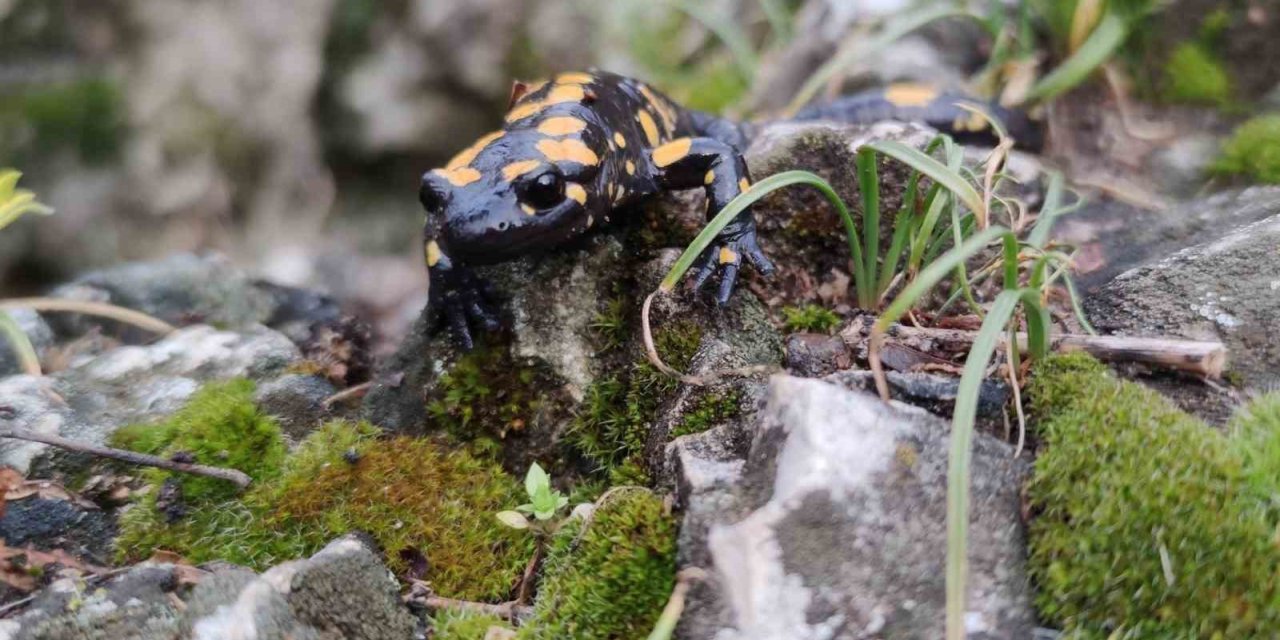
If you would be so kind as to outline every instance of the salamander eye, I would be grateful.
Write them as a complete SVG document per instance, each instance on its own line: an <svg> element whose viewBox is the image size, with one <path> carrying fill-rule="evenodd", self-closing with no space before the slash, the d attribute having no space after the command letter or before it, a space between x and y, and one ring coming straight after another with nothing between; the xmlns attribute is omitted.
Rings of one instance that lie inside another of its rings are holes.
<svg viewBox="0 0 1280 640"><path fill-rule="evenodd" d="M546 171L526 181L523 186L522 201L538 209L548 209L562 202L565 197L563 180L559 173L554 171Z"/></svg>

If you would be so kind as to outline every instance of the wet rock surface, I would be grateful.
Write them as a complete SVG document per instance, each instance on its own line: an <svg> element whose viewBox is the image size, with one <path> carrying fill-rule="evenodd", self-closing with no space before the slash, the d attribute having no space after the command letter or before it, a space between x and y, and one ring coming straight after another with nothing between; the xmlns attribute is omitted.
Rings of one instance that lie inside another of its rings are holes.
<svg viewBox="0 0 1280 640"><path fill-rule="evenodd" d="M110 562L113 541L116 533L116 524L112 515L99 509L90 509L69 500L34 497L18 500L8 500L0 521L0 537L6 545L14 547L31 547L44 551L61 550L99 565L105 565Z"/></svg>
<svg viewBox="0 0 1280 640"><path fill-rule="evenodd" d="M849 391L826 382L775 375L771 380L757 423L736 433L724 429L673 442L667 449L680 470L678 498L685 510L681 562L707 561L716 574L716 585L697 592L682 624L684 637L798 638L936 638L942 636L944 589L946 462L949 425L920 410L898 404L885 405L869 394ZM1018 489L1029 468L1004 444L980 435L974 445L969 607L966 617L970 638L1026 638L1035 624L1024 563ZM702 548L689 538L705 531Z"/></svg>
<svg viewBox="0 0 1280 640"><path fill-rule="evenodd" d="M1237 373L1248 388L1273 389L1280 383L1280 348L1274 337L1280 334L1280 296L1280 257L1275 250L1280 242L1280 216L1272 216L1237 229L1215 240L1181 250L1122 274L1085 299L1085 307L1092 322L1100 331L1129 335L1168 336L1225 342L1229 352L1228 369ZM1269 198L1264 206L1280 206L1280 198Z"/></svg>

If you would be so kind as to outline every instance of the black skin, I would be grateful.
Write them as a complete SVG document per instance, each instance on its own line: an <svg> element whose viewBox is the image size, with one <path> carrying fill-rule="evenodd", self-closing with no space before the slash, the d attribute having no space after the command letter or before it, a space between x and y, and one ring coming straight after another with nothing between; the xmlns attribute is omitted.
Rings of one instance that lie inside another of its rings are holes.
<svg viewBox="0 0 1280 640"><path fill-rule="evenodd" d="M490 303L495 297L469 267L502 262L525 254L551 249L584 234L632 204L663 191L702 188L707 192L706 218L710 220L752 180L742 153L749 142L750 126L682 108L640 81L601 71L561 74L539 87L517 86L502 132L489 135L455 158L446 169L429 172L423 176L419 197L427 213L425 244L433 298L460 347L472 349L474 327L493 332L501 325ZM725 304L732 294L743 260L766 277L775 270L759 246L754 219L749 208L733 219L694 265L693 285L697 290L717 274L716 303ZM836 112L801 113L797 119L837 119L844 122L866 122L894 117L881 111L885 99L847 102L860 96L836 102ZM954 107L931 114L953 113L952 120L968 113Z"/></svg>

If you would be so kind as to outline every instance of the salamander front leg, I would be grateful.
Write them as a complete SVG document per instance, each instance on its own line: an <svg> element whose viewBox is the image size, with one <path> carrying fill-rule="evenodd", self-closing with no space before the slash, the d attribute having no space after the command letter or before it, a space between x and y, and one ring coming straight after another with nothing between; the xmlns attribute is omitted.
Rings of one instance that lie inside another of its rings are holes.
<svg viewBox="0 0 1280 640"><path fill-rule="evenodd" d="M739 152L727 144L711 138L681 138L655 148L652 153L652 161L660 187L673 190L703 187L706 191L708 204L706 218L710 220L751 184L745 161ZM698 290L718 269L720 281L716 299L719 304L725 304L731 295L744 257L763 275L770 275L775 268L759 247L754 218L749 207L735 217L718 235L716 239L698 259L693 286Z"/></svg>
<svg viewBox="0 0 1280 640"><path fill-rule="evenodd" d="M447 254L439 241L428 237L424 246L430 279L430 297L459 347L468 351L475 347L470 327L474 323L487 332L495 331L501 326L498 317L489 307L485 283L464 265L455 262Z"/></svg>

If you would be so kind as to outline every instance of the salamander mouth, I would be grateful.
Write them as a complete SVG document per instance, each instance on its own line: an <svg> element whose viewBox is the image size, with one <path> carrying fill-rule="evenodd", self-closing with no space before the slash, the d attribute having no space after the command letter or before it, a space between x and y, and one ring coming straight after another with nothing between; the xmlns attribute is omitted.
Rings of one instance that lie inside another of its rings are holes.
<svg viewBox="0 0 1280 640"><path fill-rule="evenodd" d="M528 254L551 249L579 235L576 230L580 225L581 209L576 207L553 211L535 219L534 223L512 228L496 228L479 237L451 239L452 248L463 260L473 264L493 264Z"/></svg>

